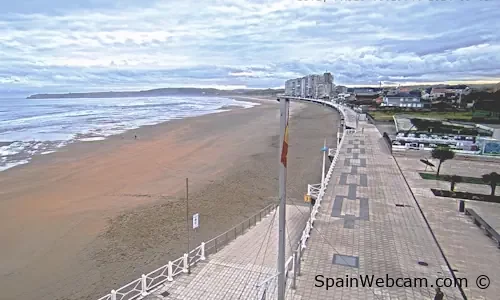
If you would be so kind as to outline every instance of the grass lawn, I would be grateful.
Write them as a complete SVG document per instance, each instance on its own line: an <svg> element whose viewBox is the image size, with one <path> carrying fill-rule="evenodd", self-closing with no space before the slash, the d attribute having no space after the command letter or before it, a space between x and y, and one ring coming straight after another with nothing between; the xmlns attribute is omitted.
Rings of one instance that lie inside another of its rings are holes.
<svg viewBox="0 0 500 300"><path fill-rule="evenodd" d="M472 117L472 112L412 112L401 112L393 113L395 112L373 111L368 112L375 120L382 121L393 120L393 115L405 115L410 117L414 117L418 118L419 117L439 119L443 120L446 119L450 119L466 121L470 121Z"/></svg>
<svg viewBox="0 0 500 300"><path fill-rule="evenodd" d="M436 174L430 173L419 173L422 179L431 180L451 181L450 179L451 175L441 175L437 178ZM461 176L462 178L462 183L479 184L485 185L486 184L482 179L482 178L473 177Z"/></svg>

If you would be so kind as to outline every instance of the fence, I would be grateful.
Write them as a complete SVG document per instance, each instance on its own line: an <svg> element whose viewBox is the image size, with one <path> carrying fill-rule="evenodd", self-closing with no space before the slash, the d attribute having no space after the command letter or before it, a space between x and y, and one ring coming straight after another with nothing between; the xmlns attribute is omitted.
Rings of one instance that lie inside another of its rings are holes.
<svg viewBox="0 0 500 300"><path fill-rule="evenodd" d="M313 207L311 213L304 229L298 246L293 255L286 263L292 263L292 269L294 270L292 288L295 288L296 284L296 276L300 274L300 263L303 251L307 246L306 244L314 225L314 221L321 205L322 200L331 177L340 153L340 150L344 142L347 131L344 131L341 141L337 149L324 180L324 185L320 189L317 198ZM288 264L286 266L286 270L290 270Z"/></svg>
<svg viewBox="0 0 500 300"><path fill-rule="evenodd" d="M279 204L271 204L266 207L257 214L256 214L225 232L214 238L210 240L205 243L205 250L207 254L212 254L218 252L222 247L226 245L231 241L235 239L236 237L245 233L245 230L257 224L257 222L261 221L263 216L267 215L275 209Z"/></svg>
<svg viewBox="0 0 500 300"><path fill-rule="evenodd" d="M139 278L116 290L112 290L110 294L100 298L97 300L134 300L146 296L161 285L168 281L172 281L175 276L188 272L188 268L195 265L200 261L205 260L207 255L215 253L232 240L245 232L245 230L253 226L277 207L277 204L270 204L256 214L227 231L216 237L206 242L202 242L199 246L190 251L188 256L187 252L181 257L147 274L144 274Z"/></svg>

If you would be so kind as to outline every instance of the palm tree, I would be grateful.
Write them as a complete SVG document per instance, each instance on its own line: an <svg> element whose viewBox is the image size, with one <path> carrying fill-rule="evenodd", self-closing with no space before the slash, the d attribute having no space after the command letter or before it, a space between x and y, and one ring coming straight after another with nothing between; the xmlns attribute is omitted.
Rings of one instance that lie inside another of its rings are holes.
<svg viewBox="0 0 500 300"><path fill-rule="evenodd" d="M439 148L434 148L431 153L432 158L440 160L439 161L439 163L436 176L439 177L440 168L442 163L447 160L452 159L454 158L455 154L452 150L445 148L441 147L437 147Z"/></svg>
<svg viewBox="0 0 500 300"><path fill-rule="evenodd" d="M450 184L451 184L450 189L453 193L454 192L456 183L462 182L463 178L462 177L457 175L454 175L449 178L450 180Z"/></svg>
<svg viewBox="0 0 500 300"><path fill-rule="evenodd" d="M490 185L491 189L491 196L494 196L495 194L495 190L498 183L500 183L500 174L499 174L495 172L490 172L492 173L482 175L482 177L483 181L489 185Z"/></svg>

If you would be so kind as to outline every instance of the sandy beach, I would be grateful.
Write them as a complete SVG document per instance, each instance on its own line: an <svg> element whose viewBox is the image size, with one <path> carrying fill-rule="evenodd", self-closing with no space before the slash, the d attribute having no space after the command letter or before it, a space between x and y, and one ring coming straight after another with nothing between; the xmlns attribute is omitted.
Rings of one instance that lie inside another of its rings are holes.
<svg viewBox="0 0 500 300"><path fill-rule="evenodd" d="M63 148L58 152L34 158L32 162L0 173L0 299L33 299L42 300L85 299L94 300L140 276L182 255L187 247L186 232L185 177L189 178L190 213L200 213L200 229L191 235L191 245L211 238L237 224L271 203L277 201L279 120L278 102L246 98L241 100L259 101L261 105L246 109L234 109L230 111L147 126L101 141L76 143ZM307 184L319 182L321 171L321 148L325 137L333 143L338 115L330 109L312 104L292 103L288 177L288 197L302 206Z"/></svg>

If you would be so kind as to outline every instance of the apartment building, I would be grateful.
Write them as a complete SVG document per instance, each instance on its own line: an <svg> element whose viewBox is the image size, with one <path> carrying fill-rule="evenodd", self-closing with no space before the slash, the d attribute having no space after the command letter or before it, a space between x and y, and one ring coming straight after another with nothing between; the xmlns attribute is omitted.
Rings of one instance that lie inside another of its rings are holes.
<svg viewBox="0 0 500 300"><path fill-rule="evenodd" d="M334 86L333 82L334 78L332 74L327 72L322 75L313 74L305 76L305 77L287 80L285 83L285 95L300 97L322 98L326 96L328 97L332 96Z"/></svg>

